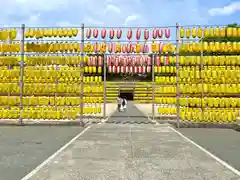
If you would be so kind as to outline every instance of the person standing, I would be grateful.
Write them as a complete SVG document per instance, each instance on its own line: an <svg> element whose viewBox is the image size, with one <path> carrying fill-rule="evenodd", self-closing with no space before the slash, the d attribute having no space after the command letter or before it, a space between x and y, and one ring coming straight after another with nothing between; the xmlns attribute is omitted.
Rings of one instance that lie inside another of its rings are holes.
<svg viewBox="0 0 240 180"><path fill-rule="evenodd" d="M122 106L124 111L126 111L127 107L127 101L125 97L124 97L122 101Z"/></svg>

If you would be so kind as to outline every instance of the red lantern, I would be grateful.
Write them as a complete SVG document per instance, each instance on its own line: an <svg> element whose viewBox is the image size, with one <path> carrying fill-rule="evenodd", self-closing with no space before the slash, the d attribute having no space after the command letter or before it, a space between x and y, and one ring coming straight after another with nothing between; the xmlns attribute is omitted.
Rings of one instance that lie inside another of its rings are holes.
<svg viewBox="0 0 240 180"><path fill-rule="evenodd" d="M162 29L158 29L158 38L162 38L163 36L163 30Z"/></svg>
<svg viewBox="0 0 240 180"><path fill-rule="evenodd" d="M117 73L120 73L120 66L117 66Z"/></svg>
<svg viewBox="0 0 240 180"><path fill-rule="evenodd" d="M164 51L163 50L164 44L160 42L159 47L159 51L160 53Z"/></svg>
<svg viewBox="0 0 240 180"><path fill-rule="evenodd" d="M131 53L135 52L135 45L134 44L130 44L130 51Z"/></svg>
<svg viewBox="0 0 240 180"><path fill-rule="evenodd" d="M124 73L125 71L125 67L123 66L121 66L121 73Z"/></svg>
<svg viewBox="0 0 240 180"><path fill-rule="evenodd" d="M129 53L131 52L131 44L128 44L126 45L127 53Z"/></svg>
<svg viewBox="0 0 240 180"><path fill-rule="evenodd" d="M120 65L123 65L124 63L124 57L123 56L119 56Z"/></svg>
<svg viewBox="0 0 240 180"><path fill-rule="evenodd" d="M138 73L138 67L136 66L134 66L134 73Z"/></svg>
<svg viewBox="0 0 240 180"><path fill-rule="evenodd" d="M165 30L165 37L168 38L170 37L170 29L168 28L166 29Z"/></svg>
<svg viewBox="0 0 240 180"><path fill-rule="evenodd" d="M145 58L144 56L141 56L141 60L140 60L142 65L146 65Z"/></svg>
<svg viewBox="0 0 240 180"><path fill-rule="evenodd" d="M136 39L139 40L140 40L141 36L141 31L142 30L138 29L136 31Z"/></svg>
<svg viewBox="0 0 240 180"><path fill-rule="evenodd" d="M144 45L140 45L140 52L143 53L144 53Z"/></svg>
<svg viewBox="0 0 240 180"><path fill-rule="evenodd" d="M114 42L112 45L112 52L115 53L116 53L116 44Z"/></svg>
<svg viewBox="0 0 240 180"><path fill-rule="evenodd" d="M122 31L123 30L119 29L117 31L117 39L120 39L122 35Z"/></svg>
<svg viewBox="0 0 240 180"><path fill-rule="evenodd" d="M132 57L131 56L127 56L127 65L131 65L132 63Z"/></svg>
<svg viewBox="0 0 240 180"><path fill-rule="evenodd" d="M104 39L106 38L106 29L102 29L101 34L101 38Z"/></svg>
<svg viewBox="0 0 240 180"><path fill-rule="evenodd" d="M91 38L91 34L92 30L91 29L87 29L86 35L87 39L90 39Z"/></svg>
<svg viewBox="0 0 240 180"><path fill-rule="evenodd" d="M148 53L149 51L149 47L146 43L144 46L144 53Z"/></svg>
<svg viewBox="0 0 240 180"><path fill-rule="evenodd" d="M94 52L97 52L95 53L99 52L100 48L99 50L99 44L96 42L94 45Z"/></svg>
<svg viewBox="0 0 240 180"><path fill-rule="evenodd" d="M119 57L117 56L116 55L114 60L115 62L114 61L115 66L118 66L119 64Z"/></svg>
<svg viewBox="0 0 240 180"><path fill-rule="evenodd" d="M98 29L94 29L93 34L94 38L97 38L98 36Z"/></svg>
<svg viewBox="0 0 240 180"><path fill-rule="evenodd" d="M109 33L110 40L111 39L115 38L114 37L114 30L112 28Z"/></svg>
<svg viewBox="0 0 240 180"><path fill-rule="evenodd" d="M146 66L142 66L142 73L146 73Z"/></svg>
<svg viewBox="0 0 240 180"><path fill-rule="evenodd" d="M92 65L95 66L96 66L97 62L97 56L93 56L92 61Z"/></svg>
<svg viewBox="0 0 240 180"><path fill-rule="evenodd" d="M132 65L135 65L136 63L136 56L133 56L132 59Z"/></svg>
<svg viewBox="0 0 240 180"><path fill-rule="evenodd" d="M112 68L112 72L115 73L116 73L116 66L113 66Z"/></svg>
<svg viewBox="0 0 240 180"><path fill-rule="evenodd" d="M108 66L108 72L111 73L112 73L112 66Z"/></svg>
<svg viewBox="0 0 240 180"><path fill-rule="evenodd" d="M127 51L126 45L122 45L122 47L121 48L123 53L126 53Z"/></svg>
<svg viewBox="0 0 240 180"><path fill-rule="evenodd" d="M112 48L113 44L111 43L109 43L108 46L108 52L111 53L112 53L113 47Z"/></svg>
<svg viewBox="0 0 240 180"><path fill-rule="evenodd" d="M98 65L101 66L102 66L103 62L103 57L102 56L98 56Z"/></svg>
<svg viewBox="0 0 240 180"><path fill-rule="evenodd" d="M151 57L147 56L146 55L147 63L148 66L152 64L152 62Z"/></svg>
<svg viewBox="0 0 240 180"><path fill-rule="evenodd" d="M141 56L136 56L136 64L138 65L142 64L140 63L141 59Z"/></svg>
<svg viewBox="0 0 240 180"><path fill-rule="evenodd" d="M157 56L155 58L155 65L158 66L160 65L160 58L161 57Z"/></svg>
<svg viewBox="0 0 240 180"><path fill-rule="evenodd" d="M109 67L112 63L112 57L111 56L107 56L107 65L109 65Z"/></svg>
<svg viewBox="0 0 240 180"><path fill-rule="evenodd" d="M126 66L125 68L125 72L128 73L129 71L129 66Z"/></svg>
<svg viewBox="0 0 240 180"><path fill-rule="evenodd" d="M165 63L163 64L168 65L168 63L169 57L167 56L165 56Z"/></svg>
<svg viewBox="0 0 240 180"><path fill-rule="evenodd" d="M142 73L142 66L138 66L138 72L141 73Z"/></svg>
<svg viewBox="0 0 240 180"><path fill-rule="evenodd" d="M127 39L130 40L131 40L132 36L132 29L129 29L127 33Z"/></svg>
<svg viewBox="0 0 240 180"><path fill-rule="evenodd" d="M157 30L155 29L153 29L152 32L152 38L155 39L157 38L158 34Z"/></svg>
<svg viewBox="0 0 240 180"><path fill-rule="evenodd" d="M147 40L149 39L149 30L147 29L145 29L144 34L144 39Z"/></svg>
<svg viewBox="0 0 240 180"><path fill-rule="evenodd" d="M91 66L92 65L93 57L91 55L88 60L88 66Z"/></svg>
<svg viewBox="0 0 240 180"><path fill-rule="evenodd" d="M133 68L134 67L130 66L130 73L133 73Z"/></svg>
<svg viewBox="0 0 240 180"><path fill-rule="evenodd" d="M147 66L147 73L150 73L151 71L151 66Z"/></svg>

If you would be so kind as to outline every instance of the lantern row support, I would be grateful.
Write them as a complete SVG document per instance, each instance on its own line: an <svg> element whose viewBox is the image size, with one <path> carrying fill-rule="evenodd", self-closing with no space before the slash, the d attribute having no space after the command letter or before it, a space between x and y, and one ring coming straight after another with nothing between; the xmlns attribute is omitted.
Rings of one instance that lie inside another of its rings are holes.
<svg viewBox="0 0 240 180"><path fill-rule="evenodd" d="M179 123L180 119L179 113L180 115L180 96L179 81L179 36L180 38L179 31L179 25L177 22L176 27L176 107L177 105L176 110L177 120L176 118L177 124L178 129L180 125Z"/></svg>

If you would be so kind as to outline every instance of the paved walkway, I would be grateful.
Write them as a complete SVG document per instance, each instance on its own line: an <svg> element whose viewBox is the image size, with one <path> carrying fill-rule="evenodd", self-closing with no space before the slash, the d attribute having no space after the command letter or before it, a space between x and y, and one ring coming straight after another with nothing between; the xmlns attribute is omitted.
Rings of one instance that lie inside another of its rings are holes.
<svg viewBox="0 0 240 180"><path fill-rule="evenodd" d="M30 179L35 180L108 180L144 180L148 179L157 180L220 180L239 180L240 177L235 174L224 166L209 156L201 150L183 138L169 127L164 127L160 125L150 125L100 124L96 124L89 128L85 133L80 136L69 146L54 157L44 166L35 171L30 178L25 178L24 180Z"/></svg>
<svg viewBox="0 0 240 180"><path fill-rule="evenodd" d="M140 124L142 123L146 124L148 123L152 123L152 121L148 119L148 117L136 107L132 101L129 101L128 104L127 110L124 112L120 112L117 110L113 113L111 117L107 120L107 123L136 123Z"/></svg>

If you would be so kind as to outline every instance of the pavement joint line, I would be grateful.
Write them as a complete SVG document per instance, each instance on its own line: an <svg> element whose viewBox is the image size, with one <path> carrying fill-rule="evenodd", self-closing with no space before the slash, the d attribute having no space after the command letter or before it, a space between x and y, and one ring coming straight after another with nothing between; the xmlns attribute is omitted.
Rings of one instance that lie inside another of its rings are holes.
<svg viewBox="0 0 240 180"><path fill-rule="evenodd" d="M215 155L193 141L180 132L174 128L170 126L168 128L175 132L176 133L188 142L195 146L205 153L212 158L222 165L226 167L226 168L230 170L234 173L240 177L240 171L239 171L224 161L219 158Z"/></svg>
<svg viewBox="0 0 240 180"><path fill-rule="evenodd" d="M88 130L89 130L91 126L86 127L83 131L78 134L71 140L64 145L49 157L45 160L38 166L35 168L29 173L20 180L28 180L32 177L44 167L49 163L62 152L73 143Z"/></svg>

